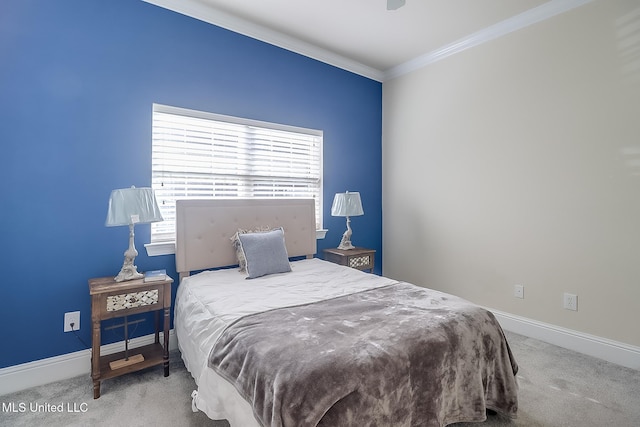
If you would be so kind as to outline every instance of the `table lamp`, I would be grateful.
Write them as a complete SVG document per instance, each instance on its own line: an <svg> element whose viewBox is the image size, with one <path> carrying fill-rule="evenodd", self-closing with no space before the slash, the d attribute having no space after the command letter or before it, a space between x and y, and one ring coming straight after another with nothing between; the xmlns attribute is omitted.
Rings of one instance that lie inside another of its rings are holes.
<svg viewBox="0 0 640 427"><path fill-rule="evenodd" d="M350 225L350 217L363 215L364 213L359 192L351 192L347 191L344 193L337 193L334 198L331 211L332 216L346 217L346 221L347 229L343 235L338 249L355 249L351 242L352 231Z"/></svg>
<svg viewBox="0 0 640 427"><path fill-rule="evenodd" d="M117 189L112 191L109 201L109 207L105 225L108 227L129 225L129 247L124 253L124 262L121 270L114 280L118 282L142 278L143 274L138 272L134 262L135 258L138 254L134 242L134 226L137 224L143 224L162 221L163 219L160 213L155 197L153 189L149 188L137 188L133 186L131 188Z"/></svg>

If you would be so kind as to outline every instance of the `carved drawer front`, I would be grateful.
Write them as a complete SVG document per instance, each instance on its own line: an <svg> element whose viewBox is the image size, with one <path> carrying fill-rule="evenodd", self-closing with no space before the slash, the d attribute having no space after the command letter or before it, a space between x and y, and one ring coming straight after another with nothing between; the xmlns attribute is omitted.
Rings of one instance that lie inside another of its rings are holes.
<svg viewBox="0 0 640 427"><path fill-rule="evenodd" d="M363 255L361 256L356 256L349 258L349 267L355 268L358 269L366 268L370 268L371 264L371 256L369 255Z"/></svg>
<svg viewBox="0 0 640 427"><path fill-rule="evenodd" d="M152 289L144 291L128 293L124 294L108 296L107 299L107 304L106 311L110 312L158 304L159 300L159 289Z"/></svg>

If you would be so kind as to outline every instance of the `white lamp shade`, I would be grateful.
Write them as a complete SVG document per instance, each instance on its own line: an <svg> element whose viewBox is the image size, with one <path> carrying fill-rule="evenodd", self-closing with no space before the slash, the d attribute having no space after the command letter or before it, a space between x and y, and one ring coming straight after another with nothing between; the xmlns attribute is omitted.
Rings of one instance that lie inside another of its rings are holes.
<svg viewBox="0 0 640 427"><path fill-rule="evenodd" d="M154 192L152 188L142 188L130 187L132 188L118 189L112 191L109 201L109 207L105 226L123 226L128 225L163 221L163 220L156 201Z"/></svg>
<svg viewBox="0 0 640 427"><path fill-rule="evenodd" d="M343 193L337 193L334 198L331 211L332 216L346 217L363 215L364 213L359 192L347 192Z"/></svg>

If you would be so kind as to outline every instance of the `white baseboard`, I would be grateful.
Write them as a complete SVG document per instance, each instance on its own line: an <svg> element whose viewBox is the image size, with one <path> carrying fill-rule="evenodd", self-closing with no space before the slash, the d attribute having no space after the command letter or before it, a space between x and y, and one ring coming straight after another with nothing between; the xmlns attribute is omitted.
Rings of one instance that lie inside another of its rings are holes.
<svg viewBox="0 0 640 427"><path fill-rule="evenodd" d="M11 393L33 387L82 375L87 375L87 381L91 381L91 349L75 352L0 369L0 395ZM155 334L151 334L129 340L131 348L154 343ZM101 346L101 355L122 351L124 347L124 341ZM169 337L169 350L177 349L177 342L174 331L171 329ZM162 332L160 338L162 343Z"/></svg>
<svg viewBox="0 0 640 427"><path fill-rule="evenodd" d="M494 314L504 329L522 335L533 338L630 368L640 370L640 347L635 346L591 335L488 308ZM0 369L0 395L6 394L41 385L82 375L87 375L87 380L90 381L90 370L91 350L83 350L72 353ZM154 339L154 333L146 336L130 340L131 348L152 343ZM122 350L124 344L120 342L101 346L101 354L109 354ZM177 342L174 331L170 330L170 350L177 349Z"/></svg>
<svg viewBox="0 0 640 427"><path fill-rule="evenodd" d="M591 356L633 369L640 370L640 347L635 346L584 333L495 310L487 308L494 314L504 329L522 335Z"/></svg>

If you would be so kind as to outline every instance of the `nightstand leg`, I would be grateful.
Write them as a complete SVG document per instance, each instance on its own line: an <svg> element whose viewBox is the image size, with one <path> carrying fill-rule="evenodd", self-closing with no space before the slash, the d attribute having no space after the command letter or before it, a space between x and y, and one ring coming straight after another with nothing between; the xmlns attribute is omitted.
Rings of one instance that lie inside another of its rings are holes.
<svg viewBox="0 0 640 427"><path fill-rule="evenodd" d="M155 342L157 345L160 341L159 340L159 332L161 327L160 318L160 312L159 310L154 312L155 334Z"/></svg>
<svg viewBox="0 0 640 427"><path fill-rule="evenodd" d="M169 376L169 338L170 316L170 310L168 307L164 309L164 334L163 332L164 338L164 351L163 355L164 363L164 375L165 377Z"/></svg>
<svg viewBox="0 0 640 427"><path fill-rule="evenodd" d="M95 319L92 323L92 354L91 358L92 368L92 375L93 383L94 399L98 399L100 396L100 346L101 340L100 321Z"/></svg>

